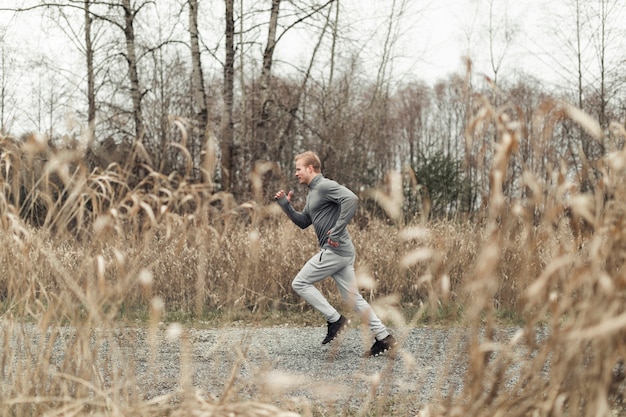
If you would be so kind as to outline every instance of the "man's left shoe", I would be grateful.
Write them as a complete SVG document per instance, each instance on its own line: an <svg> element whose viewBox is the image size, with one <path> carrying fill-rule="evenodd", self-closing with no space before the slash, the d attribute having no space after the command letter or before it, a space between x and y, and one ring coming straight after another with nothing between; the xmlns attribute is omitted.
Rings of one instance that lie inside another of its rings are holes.
<svg viewBox="0 0 626 417"><path fill-rule="evenodd" d="M381 340L376 340L371 349L364 354L364 357L375 357L380 355L388 351L391 357L395 356L397 345L397 341L392 335L388 335L388 336Z"/></svg>
<svg viewBox="0 0 626 417"><path fill-rule="evenodd" d="M337 336L346 326L350 324L350 320L345 317L341 315L339 320L332 323L328 322L328 329L327 334L324 340L323 340L322 344L326 344L334 340Z"/></svg>

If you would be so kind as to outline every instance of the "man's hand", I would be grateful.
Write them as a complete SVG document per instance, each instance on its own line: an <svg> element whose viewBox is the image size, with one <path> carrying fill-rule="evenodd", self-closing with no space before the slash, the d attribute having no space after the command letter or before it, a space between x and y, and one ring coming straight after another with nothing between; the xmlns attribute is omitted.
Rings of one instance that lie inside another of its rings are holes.
<svg viewBox="0 0 626 417"><path fill-rule="evenodd" d="M290 202L293 194L293 191L289 191L289 192L287 195L284 190L279 190L274 197L276 201L286 195L287 200Z"/></svg>
<svg viewBox="0 0 626 417"><path fill-rule="evenodd" d="M338 248L339 246L339 242L335 241L333 241L329 236L327 241L328 243L331 247ZM327 235L330 235L331 233L330 229L327 233Z"/></svg>

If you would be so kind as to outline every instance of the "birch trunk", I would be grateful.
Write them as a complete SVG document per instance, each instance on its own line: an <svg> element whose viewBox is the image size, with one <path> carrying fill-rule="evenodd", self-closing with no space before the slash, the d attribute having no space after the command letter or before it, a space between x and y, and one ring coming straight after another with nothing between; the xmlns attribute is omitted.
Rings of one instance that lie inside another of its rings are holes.
<svg viewBox="0 0 626 417"><path fill-rule="evenodd" d="M131 4L131 0L123 0L124 18L125 18L124 31L127 52L126 57L129 69L130 93L133 107L132 111L135 127L135 136L137 140L141 140L143 133L142 104L141 106L142 95L140 89L135 41L134 22L135 14Z"/></svg>

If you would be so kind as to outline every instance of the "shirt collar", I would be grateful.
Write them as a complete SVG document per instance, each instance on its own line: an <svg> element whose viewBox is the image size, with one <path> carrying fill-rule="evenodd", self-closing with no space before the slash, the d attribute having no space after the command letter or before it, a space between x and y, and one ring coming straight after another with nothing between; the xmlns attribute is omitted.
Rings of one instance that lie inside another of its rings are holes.
<svg viewBox="0 0 626 417"><path fill-rule="evenodd" d="M308 185L309 188L313 188L323 177L324 176L320 173L315 176Z"/></svg>

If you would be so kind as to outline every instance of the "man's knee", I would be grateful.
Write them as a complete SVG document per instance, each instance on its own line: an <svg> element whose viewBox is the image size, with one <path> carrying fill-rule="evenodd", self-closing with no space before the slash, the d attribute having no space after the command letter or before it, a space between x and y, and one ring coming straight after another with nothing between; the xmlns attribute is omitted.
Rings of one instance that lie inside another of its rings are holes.
<svg viewBox="0 0 626 417"><path fill-rule="evenodd" d="M307 285L306 281L302 280L299 275L294 278L294 279L291 284L292 288L296 293L300 294L302 291Z"/></svg>

